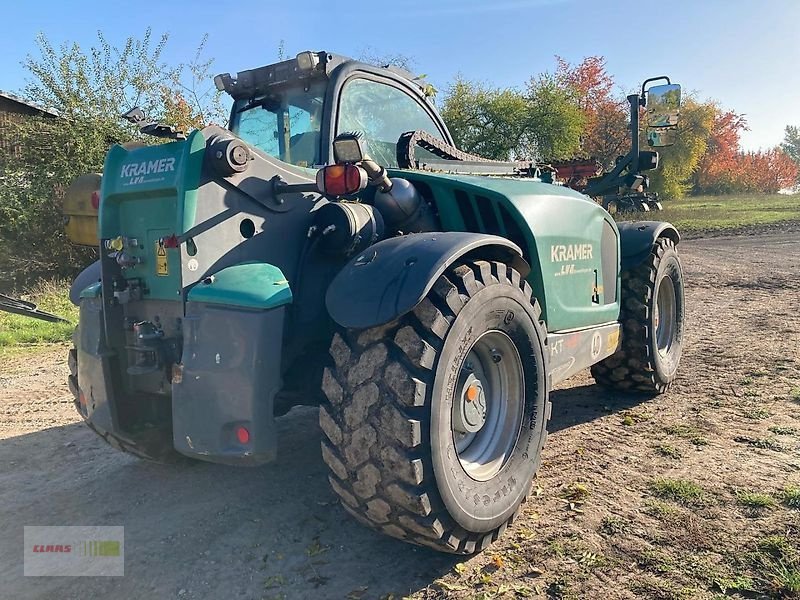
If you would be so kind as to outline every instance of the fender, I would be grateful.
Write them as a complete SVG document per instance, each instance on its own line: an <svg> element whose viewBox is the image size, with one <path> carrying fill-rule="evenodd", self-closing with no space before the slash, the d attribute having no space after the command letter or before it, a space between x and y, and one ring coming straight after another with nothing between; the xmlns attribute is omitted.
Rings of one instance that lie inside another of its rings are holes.
<svg viewBox="0 0 800 600"><path fill-rule="evenodd" d="M621 264L621 270L628 270L637 266L644 261L658 238L665 237L671 239L677 245L680 240L680 235L675 227L671 224L666 222L646 221L634 221L617 223L620 236Z"/></svg>
<svg viewBox="0 0 800 600"><path fill-rule="evenodd" d="M82 291L91 285L101 280L101 264L99 260L90 265L77 276L70 287L69 298L74 305L80 306L80 295Z"/></svg>
<svg viewBox="0 0 800 600"><path fill-rule="evenodd" d="M460 232L410 234L385 240L371 246L350 261L337 275L329 286L326 296L326 306L331 317L339 326L361 329L381 325L392 321L415 308L423 299L446 268L463 257L500 260L514 267L526 278L531 269L523 258L520 248L512 242L499 236Z"/></svg>

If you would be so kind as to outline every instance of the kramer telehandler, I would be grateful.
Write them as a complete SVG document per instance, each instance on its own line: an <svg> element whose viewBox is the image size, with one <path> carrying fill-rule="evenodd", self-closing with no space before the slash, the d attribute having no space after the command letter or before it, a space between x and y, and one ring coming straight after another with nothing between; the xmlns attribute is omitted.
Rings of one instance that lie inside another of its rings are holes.
<svg viewBox="0 0 800 600"><path fill-rule="evenodd" d="M397 538L452 553L473 554L497 539L519 513L540 463L551 410L549 393L554 385L587 367L603 387L654 394L664 393L676 376L683 338L684 296L676 228L663 222L616 223L601 206L573 189L542 182L535 162L493 162L460 152L425 91L406 72L372 66L324 52L304 52L291 60L214 79L233 99L229 131L215 125L184 135L133 110L125 116L167 143L137 147L114 146L108 153L99 190L87 186L72 206L67 227L74 241L98 246L102 259L77 278L71 293L81 312L69 361L76 407L89 427L115 448L155 462L185 457L233 465L258 465L276 459L276 418L299 404L319 404L323 459L330 469L329 482L347 511L367 526ZM661 99L678 86L651 87L648 102L672 110Z"/></svg>

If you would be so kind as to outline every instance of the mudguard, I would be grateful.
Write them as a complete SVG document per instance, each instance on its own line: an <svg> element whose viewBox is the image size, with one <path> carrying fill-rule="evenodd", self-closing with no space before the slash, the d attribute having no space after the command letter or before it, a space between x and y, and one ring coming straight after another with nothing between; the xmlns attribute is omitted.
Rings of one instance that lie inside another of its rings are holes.
<svg viewBox="0 0 800 600"><path fill-rule="evenodd" d="M76 306L80 306L80 297L82 291L91 285L101 280L101 264L99 260L90 265L81 272L72 283L69 294L70 301Z"/></svg>
<svg viewBox="0 0 800 600"><path fill-rule="evenodd" d="M457 232L408 234L385 240L370 247L350 261L339 273L330 285L326 295L326 306L331 317L340 326L359 329L373 327L390 322L410 311L423 299L446 268L462 257L500 260L509 264L526 277L531 270L517 245L502 237L484 234Z"/></svg>
<svg viewBox="0 0 800 600"><path fill-rule="evenodd" d="M680 236L676 228L671 224L666 222L646 221L636 221L634 222L623 222L617 223L620 236L621 256L621 270L627 270L633 268L642 263L647 257L656 240L661 237L666 237L670 239L676 244L680 241Z"/></svg>

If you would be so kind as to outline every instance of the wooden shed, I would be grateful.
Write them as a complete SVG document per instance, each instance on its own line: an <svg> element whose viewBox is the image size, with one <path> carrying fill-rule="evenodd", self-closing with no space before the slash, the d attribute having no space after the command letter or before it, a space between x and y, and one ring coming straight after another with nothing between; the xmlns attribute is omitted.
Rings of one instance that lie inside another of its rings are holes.
<svg viewBox="0 0 800 600"><path fill-rule="evenodd" d="M18 122L26 117L35 116L42 116L55 118L59 116L57 114L27 101L15 95L6 92L0 91L0 147L15 149L17 144L13 130L10 126L13 122Z"/></svg>

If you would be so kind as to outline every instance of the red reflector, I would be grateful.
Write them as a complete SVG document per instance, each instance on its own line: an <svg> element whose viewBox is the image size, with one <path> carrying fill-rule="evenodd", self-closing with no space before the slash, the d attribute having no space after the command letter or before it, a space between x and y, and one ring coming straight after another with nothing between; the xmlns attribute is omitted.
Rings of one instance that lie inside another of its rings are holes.
<svg viewBox="0 0 800 600"><path fill-rule="evenodd" d="M237 439L240 444L245 445L249 443L250 439L250 433L246 428L242 426L237 426L235 432L236 430L236 435Z"/></svg>
<svg viewBox="0 0 800 600"><path fill-rule="evenodd" d="M179 243L177 238L175 234L169 235L171 236L161 238L162 245L166 248L174 248L178 247Z"/></svg>
<svg viewBox="0 0 800 600"><path fill-rule="evenodd" d="M79 394L79 402L81 406L85 408L86 406L86 399L84 393L81 391Z"/></svg>
<svg viewBox="0 0 800 600"><path fill-rule="evenodd" d="M91 197L91 204L92 208L96 210L99 208L100 200L100 196L99 191L96 190L92 192Z"/></svg>
<svg viewBox="0 0 800 600"><path fill-rule="evenodd" d="M326 194L332 196L338 196L356 193L366 186L366 172L361 168L355 165L349 164L342 165L332 165L324 168L317 173L317 184L321 191Z"/></svg>

